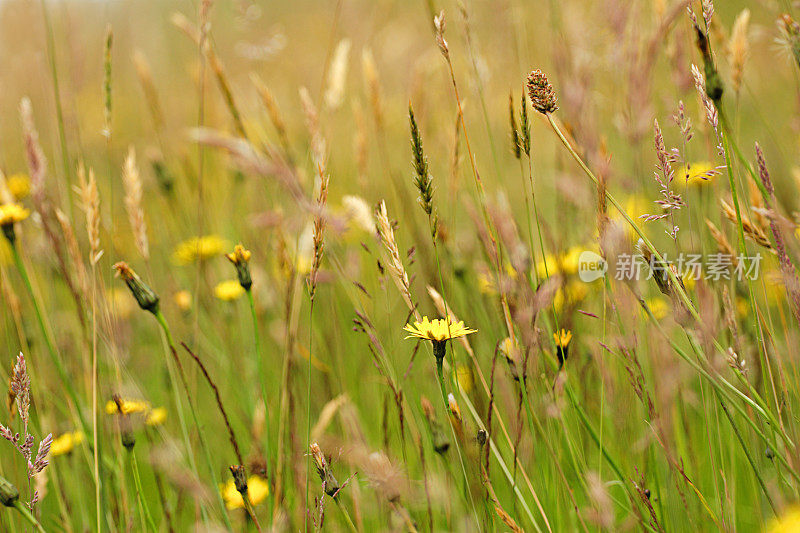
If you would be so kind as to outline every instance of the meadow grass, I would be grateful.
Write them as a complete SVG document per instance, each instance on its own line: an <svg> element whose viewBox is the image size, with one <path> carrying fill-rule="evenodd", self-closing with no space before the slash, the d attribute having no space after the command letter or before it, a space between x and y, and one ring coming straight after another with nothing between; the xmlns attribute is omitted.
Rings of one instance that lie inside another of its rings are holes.
<svg viewBox="0 0 800 533"><path fill-rule="evenodd" d="M5 63L0 180L0 378L9 383L0 428L0 530L45 531L800 531L799 371L796 347L800 341L798 104L800 94L800 15L790 2L711 1L401 2L382 0L267 2L79 2L18 0L0 4L0 59Z"/></svg>

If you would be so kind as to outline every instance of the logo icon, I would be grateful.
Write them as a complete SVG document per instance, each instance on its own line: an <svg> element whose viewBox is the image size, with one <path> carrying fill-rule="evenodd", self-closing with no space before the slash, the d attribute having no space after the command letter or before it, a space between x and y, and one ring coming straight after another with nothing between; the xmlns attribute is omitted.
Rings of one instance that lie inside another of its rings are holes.
<svg viewBox="0 0 800 533"><path fill-rule="evenodd" d="M578 275L581 281L588 283L604 277L608 269L608 263L598 254L591 251L582 251L578 259Z"/></svg>

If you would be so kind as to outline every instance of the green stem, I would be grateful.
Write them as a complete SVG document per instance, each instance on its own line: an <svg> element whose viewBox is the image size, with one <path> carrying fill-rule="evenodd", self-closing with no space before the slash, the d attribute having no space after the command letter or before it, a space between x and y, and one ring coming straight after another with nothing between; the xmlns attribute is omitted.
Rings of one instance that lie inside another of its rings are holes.
<svg viewBox="0 0 800 533"><path fill-rule="evenodd" d="M152 517L145 499L144 498L142 486L139 471L138 464L134 450L132 448L130 451L131 467L137 494L137 500L140 511L145 517L151 531L159 531L155 524Z"/></svg>
<svg viewBox="0 0 800 533"><path fill-rule="evenodd" d="M23 517L26 521L30 523L37 531L41 533L45 533L45 531L40 523L26 507L23 503L18 500L16 500L13 506Z"/></svg>
<svg viewBox="0 0 800 533"><path fill-rule="evenodd" d="M217 502L222 512L222 516L226 526L230 529L233 529L223 500L220 491L216 489L218 482L212 463L210 454L190 392L184 371L179 359L177 353L169 327L160 309L155 309L154 314L166 337L169 348L175 361L183 388L185 392L195 426L197 430L199 442L202 449L204 458L212 483ZM191 453L191 447L187 450Z"/></svg>

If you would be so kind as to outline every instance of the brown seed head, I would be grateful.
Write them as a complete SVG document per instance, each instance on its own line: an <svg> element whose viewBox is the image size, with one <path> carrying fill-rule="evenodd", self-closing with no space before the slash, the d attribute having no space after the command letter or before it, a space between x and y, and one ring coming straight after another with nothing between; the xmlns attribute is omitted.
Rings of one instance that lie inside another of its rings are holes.
<svg viewBox="0 0 800 533"><path fill-rule="evenodd" d="M537 69L531 72L528 77L527 84L528 92L534 109L543 114L548 114L558 110L557 99L554 89L543 72Z"/></svg>

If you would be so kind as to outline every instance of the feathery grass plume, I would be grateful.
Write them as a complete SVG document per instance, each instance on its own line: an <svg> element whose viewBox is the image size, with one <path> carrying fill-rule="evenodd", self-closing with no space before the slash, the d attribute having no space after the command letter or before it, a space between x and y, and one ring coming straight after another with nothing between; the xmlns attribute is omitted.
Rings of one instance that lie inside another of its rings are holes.
<svg viewBox="0 0 800 533"><path fill-rule="evenodd" d="M104 124L102 132L103 136L109 139L112 133L112 55L113 33L111 25L109 23L106 28L106 34L104 47L103 72L103 84L104 106L103 112Z"/></svg>
<svg viewBox="0 0 800 533"><path fill-rule="evenodd" d="M515 114L513 92L509 92L509 107L510 129L510 135L512 147L512 152L517 160L521 158L523 140L518 129Z"/></svg>
<svg viewBox="0 0 800 533"><path fill-rule="evenodd" d="M319 171L320 182L317 200L317 212L314 218L312 238L313 240L313 258L309 275L307 282L308 284L310 298L313 302L316 292L319 270L322 262L325 242L324 239L324 234L327 223L327 216L326 212L329 184L329 175L327 175L320 166Z"/></svg>
<svg viewBox="0 0 800 533"><path fill-rule="evenodd" d="M437 44L442 54L449 63L450 60L448 44L444 37L444 33L446 28L446 23L443 9L434 19L434 25Z"/></svg>
<svg viewBox="0 0 800 533"><path fill-rule="evenodd" d="M701 29L693 13L689 10L696 36L696 43L702 57L703 61L705 81L704 87L705 93L716 105L720 104L724 89L724 85L716 67L711 49L708 31L714 10L713 3L707 0L703 0L703 16L705 24L705 30Z"/></svg>
<svg viewBox="0 0 800 533"><path fill-rule="evenodd" d="M372 51L368 48L363 48L361 58L362 70L367 93L369 97L370 105L372 109L373 119L378 130L382 130L384 119L380 80L377 68Z"/></svg>
<svg viewBox="0 0 800 533"><path fill-rule="evenodd" d="M132 60L150 112L156 131L159 132L164 128L164 117L157 91L155 85L151 68L146 57L141 50L136 49L133 53Z"/></svg>
<svg viewBox="0 0 800 533"><path fill-rule="evenodd" d="M387 211L385 201L381 201L375 213L376 225L379 235L388 255L388 260L387 264L389 271L409 309L415 310L410 290L410 284L408 276L403 265L397 243L395 239L394 230L393 226L389 220Z"/></svg>
<svg viewBox="0 0 800 533"><path fill-rule="evenodd" d="M719 118L716 106L708 94L706 79L697 66L692 64L691 69L696 88L706 114L706 117L709 123L715 131L718 130Z"/></svg>
<svg viewBox="0 0 800 533"><path fill-rule="evenodd" d="M84 212L86 220L86 228L88 239L90 246L90 253L89 258L92 265L96 265L103 253L100 247L100 213L99 196L96 179L93 169L89 167L88 176L83 163L80 163L78 167L78 192L81 203L81 207Z"/></svg>
<svg viewBox="0 0 800 533"><path fill-rule="evenodd" d="M724 234L710 220L706 218L705 221L708 228L717 246L718 252L730 258L731 262L736 255L734 249Z"/></svg>
<svg viewBox="0 0 800 533"><path fill-rule="evenodd" d="M728 60L731 66L731 81L733 90L737 95L741 87L744 71L744 66L749 54L749 42L748 35L750 16L750 10L745 8L739 13L735 19L728 44Z"/></svg>
<svg viewBox="0 0 800 533"><path fill-rule="evenodd" d="M49 434L40 441L36 454L32 454L35 441L35 437L28 432L30 417L31 393L31 379L28 373L24 356L21 351L17 358L11 374L10 385L10 390L14 393L19 414L22 425L22 434L13 432L7 427L0 423L0 435L14 445L15 449L21 454L27 466L26 470L29 488L31 485L31 481L49 465L48 457L52 443L52 434ZM40 497L38 490L33 489L27 504L28 509L33 510Z"/></svg>
<svg viewBox="0 0 800 533"><path fill-rule="evenodd" d="M159 303L159 297L125 262L117 262L113 267L117 276L125 282L140 307L145 310L157 315Z"/></svg>
<svg viewBox="0 0 800 533"><path fill-rule="evenodd" d="M337 110L341 105L343 100L347 76L349 55L351 44L350 39L342 39L338 44L335 50L331 63L328 80L328 85L324 97L325 104L329 110Z"/></svg>
<svg viewBox="0 0 800 533"><path fill-rule="evenodd" d="M525 92L525 88L523 87L520 104L520 129L519 140L521 144L522 151L530 158L531 152L531 130L528 117L527 104L527 98Z"/></svg>
<svg viewBox="0 0 800 533"><path fill-rule="evenodd" d="M75 270L78 284L84 294L88 294L89 288L86 269L81 254L80 247L71 223L66 214L60 209L55 209L55 216L61 228L67 250L72 261L72 265Z"/></svg>
<svg viewBox="0 0 800 533"><path fill-rule="evenodd" d="M769 196L768 201L769 224L775 243L775 251L777 255L788 299L796 319L800 325L800 286L795 268L787 253L782 231L778 224L777 203L772 183L761 148L757 142L755 148L760 179Z"/></svg>
<svg viewBox="0 0 800 533"><path fill-rule="evenodd" d="M780 41L790 52L796 64L800 69L800 24L793 19L789 14L783 14L779 19L779 28L781 32L781 37Z"/></svg>
<svg viewBox="0 0 800 533"><path fill-rule="evenodd" d="M149 260L149 247L147 234L147 230L142 203L142 185L138 169L136 163L136 156L134 147L130 145L123 167L123 182L125 190L125 197L124 201L130 223L135 239L136 245L145 260Z"/></svg>
<svg viewBox="0 0 800 533"><path fill-rule="evenodd" d="M308 131L311 137L311 153L314 166L318 168L320 174L325 172L327 168L326 143L321 131L319 121L319 115L308 90L306 87L300 87L299 93Z"/></svg>
<svg viewBox="0 0 800 533"><path fill-rule="evenodd" d="M277 102L273 94L270 90L257 74L253 73L251 76L251 80L255 87L259 95L261 101L266 110L272 124L278 136L279 141L288 158L289 148L289 142L286 125Z"/></svg>
<svg viewBox="0 0 800 533"><path fill-rule="evenodd" d="M666 233L676 242L679 226L674 224L674 211L679 210L685 205L680 194L671 191L671 185L674 179L675 173L672 165L675 161L674 153L667 152L662 132L657 120L654 120L654 137L656 153L658 161L656 165L657 170L654 174L654 178L659 185L662 198L654 202L661 207L661 212L654 214L646 214L639 216L648 222L671 217L671 227Z"/></svg>
<svg viewBox="0 0 800 533"><path fill-rule="evenodd" d="M558 109L556 94L546 75L541 70L537 69L530 73L527 79L527 84L528 94L534 109L540 113L546 115L552 113Z"/></svg>
<svg viewBox="0 0 800 533"><path fill-rule="evenodd" d="M434 190L426 156L425 156L420 132L416 121L411 103L409 103L409 120L410 124L413 164L416 176L415 183L420 195L418 199L420 205L428 217L430 225L431 236L435 239L438 223L438 218L434 211L433 200Z"/></svg>
<svg viewBox="0 0 800 533"><path fill-rule="evenodd" d="M745 237L762 247L771 251L773 250L772 245L767 236L765 230L753 222L746 214L741 213L741 224ZM720 206L725 217L734 224L737 224L737 213L733 206L723 199L720 199Z"/></svg>

